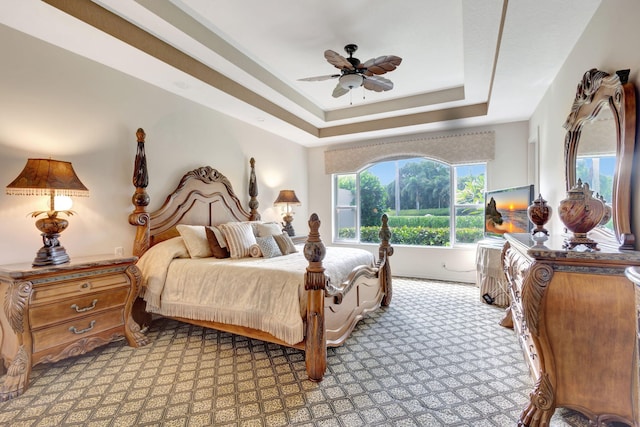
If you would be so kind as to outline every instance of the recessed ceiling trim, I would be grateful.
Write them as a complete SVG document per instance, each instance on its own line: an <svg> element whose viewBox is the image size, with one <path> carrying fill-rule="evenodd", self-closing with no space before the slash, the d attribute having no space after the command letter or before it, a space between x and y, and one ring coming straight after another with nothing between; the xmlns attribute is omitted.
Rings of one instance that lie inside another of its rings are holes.
<svg viewBox="0 0 640 427"><path fill-rule="evenodd" d="M89 0L42 0L46 3L104 32L156 58L161 61L182 71L228 94L268 113L273 116L315 136L318 136L318 128L238 83L145 31L126 20Z"/></svg>
<svg viewBox="0 0 640 427"><path fill-rule="evenodd" d="M331 137L364 132L429 123L445 121L486 115L488 110L488 103L480 103L471 105L418 113L397 117L386 118L372 121L349 124L324 128L320 129L320 138Z"/></svg>
<svg viewBox="0 0 640 427"><path fill-rule="evenodd" d="M333 110L325 112L325 121L332 121L353 118L366 115L390 112L400 109L405 109L421 107L455 101L463 100L465 95L464 86L457 86L457 87L405 97L401 99L395 99L371 103Z"/></svg>
<svg viewBox="0 0 640 427"><path fill-rule="evenodd" d="M271 88L318 118L323 119L324 111L274 75L255 61L236 48L179 7L168 1L154 0L134 0L140 5L181 31L199 43L215 52L242 70Z"/></svg>

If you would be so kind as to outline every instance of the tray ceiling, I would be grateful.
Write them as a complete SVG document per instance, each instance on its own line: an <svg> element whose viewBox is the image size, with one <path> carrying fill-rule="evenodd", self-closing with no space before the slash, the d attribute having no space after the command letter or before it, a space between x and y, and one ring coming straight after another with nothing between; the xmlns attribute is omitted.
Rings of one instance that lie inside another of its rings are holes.
<svg viewBox="0 0 640 427"><path fill-rule="evenodd" d="M409 0L394 2L380 0L320 1L280 0L272 3L259 0L132 0L24 0L12 4L0 19L2 23L119 70L204 105L307 146L528 119L597 8L601 0L540 1L530 2L499 0ZM357 88L337 99L330 96L337 81L301 82L300 78L334 73L338 71L324 59L323 52L329 48L347 57L343 47L350 42L360 46L354 55L363 62L375 56L396 55L404 59L396 71L383 75L395 83L392 91L378 93Z"/></svg>

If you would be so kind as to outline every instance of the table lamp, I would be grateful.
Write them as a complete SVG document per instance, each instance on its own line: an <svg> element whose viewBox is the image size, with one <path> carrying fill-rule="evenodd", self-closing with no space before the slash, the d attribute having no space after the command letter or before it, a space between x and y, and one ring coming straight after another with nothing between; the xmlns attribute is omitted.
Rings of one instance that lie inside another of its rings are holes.
<svg viewBox="0 0 640 427"><path fill-rule="evenodd" d="M43 247L39 250L33 263L33 267L62 264L71 261L65 249L60 245L59 238L60 233L68 227L68 220L58 217L58 214L63 213L69 216L73 214L70 203L62 209L60 196L88 196L89 192L76 175L70 162L48 159L28 159L24 168L17 178L6 187L6 194L12 195L49 196L49 211L35 211L30 214L34 218L46 213L46 217L41 218L36 221L36 227L40 230L43 241Z"/></svg>
<svg viewBox="0 0 640 427"><path fill-rule="evenodd" d="M287 232L288 236L294 236L295 232L291 224L293 220L293 212L290 206L297 205L302 205L295 194L294 190L281 190L274 204L274 205L279 206L284 206L285 210L283 218L284 224L283 231Z"/></svg>

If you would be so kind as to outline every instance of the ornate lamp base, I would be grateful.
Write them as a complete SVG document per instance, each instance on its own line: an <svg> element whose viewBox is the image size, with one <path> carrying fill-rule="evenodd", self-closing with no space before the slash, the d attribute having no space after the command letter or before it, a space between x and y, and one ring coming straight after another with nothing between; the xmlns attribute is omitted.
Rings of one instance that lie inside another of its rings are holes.
<svg viewBox="0 0 640 427"><path fill-rule="evenodd" d="M58 234L52 235L47 235L43 234L44 247L40 248L33 262L33 267L53 265L57 265L69 262L70 258L66 252L65 248L61 246L58 241Z"/></svg>
<svg viewBox="0 0 640 427"><path fill-rule="evenodd" d="M291 222L285 222L283 227L283 231L287 233L288 235L292 237L295 236L295 231L291 224Z"/></svg>
<svg viewBox="0 0 640 427"><path fill-rule="evenodd" d="M34 267L62 264L71 261L64 247L61 246L58 239L60 234L68 225L68 221L57 217L57 212L53 211L48 214L48 217L39 219L36 223L36 227L42 232L43 247L38 252L33 264Z"/></svg>
<svg viewBox="0 0 640 427"><path fill-rule="evenodd" d="M293 216L289 213L283 217L284 224L283 222L283 231L287 233L291 237L295 236L295 232L291 224L293 220Z"/></svg>

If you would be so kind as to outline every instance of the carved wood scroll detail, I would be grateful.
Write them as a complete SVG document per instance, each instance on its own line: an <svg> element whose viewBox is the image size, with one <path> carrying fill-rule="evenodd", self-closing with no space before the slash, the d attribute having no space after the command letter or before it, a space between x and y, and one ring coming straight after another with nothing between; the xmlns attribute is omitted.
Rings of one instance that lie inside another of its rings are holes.
<svg viewBox="0 0 640 427"><path fill-rule="evenodd" d="M32 283L27 281L13 283L7 291L7 296L4 303L4 310L7 318L13 330L17 334L22 334L24 331L24 316L26 312L25 308L32 291Z"/></svg>
<svg viewBox="0 0 640 427"><path fill-rule="evenodd" d="M48 355L40 359L39 363L52 363L74 356L84 354L100 346L104 345L122 338L121 334L116 333L106 338L99 336L84 338L74 342L65 348L60 353Z"/></svg>
<svg viewBox="0 0 640 427"><path fill-rule="evenodd" d="M537 337L539 336L539 328L540 310L544 294L553 276L553 268L546 264L535 263L531 266L529 275L523 284L522 295L523 313L528 326L532 334Z"/></svg>
<svg viewBox="0 0 640 427"><path fill-rule="evenodd" d="M148 183L148 171L145 150L145 134L143 129L139 128L136 133L137 139L137 150L134 163L133 184L136 188L131 200L135 207L133 212L129 216L129 224L136 226L136 235L133 248L133 255L140 256L149 248L150 226L149 215L146 209L150 202L150 198L146 190Z"/></svg>
<svg viewBox="0 0 640 427"><path fill-rule="evenodd" d="M542 372L540 377L536 383L533 390L530 394L530 402L526 408L522 412L518 426L537 427L545 427L549 426L549 422L555 410L554 398L555 399L553 388L548 373Z"/></svg>
<svg viewBox="0 0 640 427"><path fill-rule="evenodd" d="M5 401L14 398L23 394L27 387L28 379L31 369L31 362L29 353L25 350L24 345L20 345L16 354L12 362L7 371L4 381L0 387L0 401Z"/></svg>
<svg viewBox="0 0 640 427"><path fill-rule="evenodd" d="M575 99L563 127L568 131L565 137L565 167L566 189L569 190L577 184L576 167L579 141L585 124L594 121L602 109L608 106L613 114L616 130L616 165L613 180L612 205L615 236L622 249L631 250L635 248L635 236L631 229L631 199L630 184L636 140L636 96L634 84L628 81L629 70L620 70L614 75L594 68L587 71L583 76L577 87Z"/></svg>
<svg viewBox="0 0 640 427"><path fill-rule="evenodd" d="M131 285L131 297L127 299L125 307L125 317L126 321L125 328L125 336L130 346L135 347L144 346L150 342L149 338L143 334L140 325L135 321L131 315L133 307L140 290L140 286L142 282L142 274L139 268L135 265L129 265L125 271L125 274L129 277Z"/></svg>

